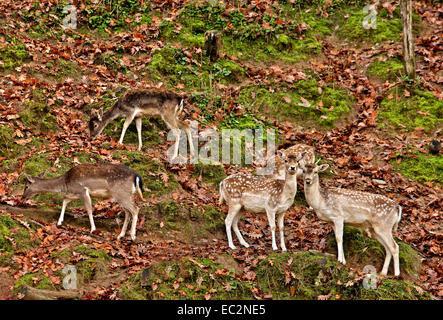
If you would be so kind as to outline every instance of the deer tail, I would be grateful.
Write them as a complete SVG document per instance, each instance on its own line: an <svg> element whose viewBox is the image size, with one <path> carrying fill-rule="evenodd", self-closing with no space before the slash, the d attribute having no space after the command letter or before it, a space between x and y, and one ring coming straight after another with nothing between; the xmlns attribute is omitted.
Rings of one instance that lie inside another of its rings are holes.
<svg viewBox="0 0 443 320"><path fill-rule="evenodd" d="M140 175L136 174L134 180L134 184L137 191L142 201L146 201L143 196L143 181Z"/></svg>
<svg viewBox="0 0 443 320"><path fill-rule="evenodd" d="M399 222L400 222L402 213L402 208L399 204L398 206L398 214L397 221L395 223L393 228L395 232L397 231Z"/></svg>

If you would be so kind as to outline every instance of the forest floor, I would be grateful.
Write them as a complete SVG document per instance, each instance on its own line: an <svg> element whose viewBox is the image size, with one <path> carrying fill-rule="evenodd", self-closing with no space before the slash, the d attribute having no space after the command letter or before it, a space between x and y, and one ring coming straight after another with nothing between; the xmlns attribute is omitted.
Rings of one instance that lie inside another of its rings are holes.
<svg viewBox="0 0 443 320"><path fill-rule="evenodd" d="M0 299L15 299L21 283L44 289L61 290L65 265L76 265L82 299L441 299L443 295L442 203L443 163L441 152L432 155L428 147L433 139L441 140L443 119L443 40L441 36L443 6L415 1L414 30L416 36L417 82L413 83L404 76L401 61L401 22L397 1L379 3L376 29L362 28L364 1L220 1L117 1L113 3L78 1L76 30L61 29L64 2L47 0L0 3L0 243ZM227 246L224 224L227 207L218 205L218 183L229 174L254 171L257 165L201 164L171 165L165 154L171 146L164 123L154 119L143 119L143 150L138 153L135 124L128 129L124 145L117 144L124 119L114 120L96 140L88 140L88 122L92 108L109 108L126 89L161 86L186 94L185 118L199 121L199 129L275 129L281 149L298 142L314 146L320 162L329 163L331 170L321 176L321 184L382 194L399 202L404 210L395 236L400 245L401 276L378 276L377 289L363 288L364 266L373 265L380 271L384 258L384 249L361 230L345 228L346 267L336 263L336 246L331 227L306 206L301 181L294 205L285 216L286 253L272 252L270 230L265 217L247 213L238 226L252 247L232 250ZM141 174L146 188L137 230L137 241L116 240L123 218L119 206L109 201L93 202L97 231L90 235L88 217L80 201L70 204L62 227L56 227L62 197L45 193L25 202L21 199L27 175L59 176L78 163L103 161L126 164ZM222 31L222 56L214 64L203 54L204 32L213 29Z"/></svg>

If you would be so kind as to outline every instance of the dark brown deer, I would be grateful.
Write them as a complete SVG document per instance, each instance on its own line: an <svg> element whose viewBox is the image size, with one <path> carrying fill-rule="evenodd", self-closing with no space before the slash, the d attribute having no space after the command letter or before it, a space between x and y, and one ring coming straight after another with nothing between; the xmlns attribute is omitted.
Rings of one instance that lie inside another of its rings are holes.
<svg viewBox="0 0 443 320"><path fill-rule="evenodd" d="M58 177L46 179L39 177L27 177L29 183L27 183L22 198L26 200L39 193L46 192L61 193L65 198L63 201L61 213L57 225L60 226L63 222L65 210L68 204L72 201L78 199L83 200L86 209L89 217L92 233L96 229L93 218L91 197L103 198L107 199L111 198L119 203L121 207L125 210L125 218L121 232L117 239L123 238L126 233L129 220L129 213L132 217L131 236L132 240L136 240L136 227L139 209L134 202L133 196L136 192L143 200L143 195L142 178L138 173L127 167L122 165L106 163L98 163L96 164L81 164L71 169L64 174Z"/></svg>
<svg viewBox="0 0 443 320"><path fill-rule="evenodd" d="M136 89L128 91L107 111L103 113L103 109L98 110L93 110L91 116L89 123L89 127L90 137L93 138L100 134L103 130L110 122L119 117L126 117L120 137L119 143L122 144L127 129L133 120L135 119L138 136L138 150L140 151L142 147L142 116L157 117L161 117L171 131L172 129L176 140L173 158L177 158L180 138L180 128L186 132L189 143L191 155L194 155L194 147L189 123L179 120L179 116L183 109L184 100L179 94L169 90L156 88L148 88L146 89Z"/></svg>

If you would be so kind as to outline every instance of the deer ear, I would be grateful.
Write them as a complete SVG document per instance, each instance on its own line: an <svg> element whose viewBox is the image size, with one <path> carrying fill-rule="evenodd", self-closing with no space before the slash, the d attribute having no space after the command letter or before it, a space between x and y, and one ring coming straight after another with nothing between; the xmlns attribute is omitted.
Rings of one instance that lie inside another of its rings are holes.
<svg viewBox="0 0 443 320"><path fill-rule="evenodd" d="M284 151L278 150L277 153L278 157L280 157L283 161L286 157L284 153Z"/></svg>
<svg viewBox="0 0 443 320"><path fill-rule="evenodd" d="M26 178L28 182L33 183L35 182L35 178L31 176L27 175L26 174Z"/></svg>
<svg viewBox="0 0 443 320"><path fill-rule="evenodd" d="M101 118L102 117L104 112L103 107L101 107L98 112L99 117Z"/></svg>
<svg viewBox="0 0 443 320"><path fill-rule="evenodd" d="M329 168L329 164L323 164L319 166L317 171L320 172L322 172Z"/></svg>

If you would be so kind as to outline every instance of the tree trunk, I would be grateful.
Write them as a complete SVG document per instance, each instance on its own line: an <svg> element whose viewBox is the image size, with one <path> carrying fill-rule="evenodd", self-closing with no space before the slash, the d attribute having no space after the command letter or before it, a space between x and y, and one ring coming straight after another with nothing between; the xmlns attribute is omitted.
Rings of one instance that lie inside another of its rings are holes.
<svg viewBox="0 0 443 320"><path fill-rule="evenodd" d="M403 57L405 73L411 80L415 79L415 66L414 39L412 31L412 0L401 0L401 12L403 24Z"/></svg>
<svg viewBox="0 0 443 320"><path fill-rule="evenodd" d="M219 58L220 54L221 44L221 34L217 31L212 30L214 31L207 31L205 34L205 42L204 49L206 50L206 54L210 59L213 63L215 61Z"/></svg>
<svg viewBox="0 0 443 320"><path fill-rule="evenodd" d="M73 290L57 291L46 290L33 288L26 285L21 285L18 291L18 295L19 299L26 300L67 300L80 299L82 295L78 292Z"/></svg>

